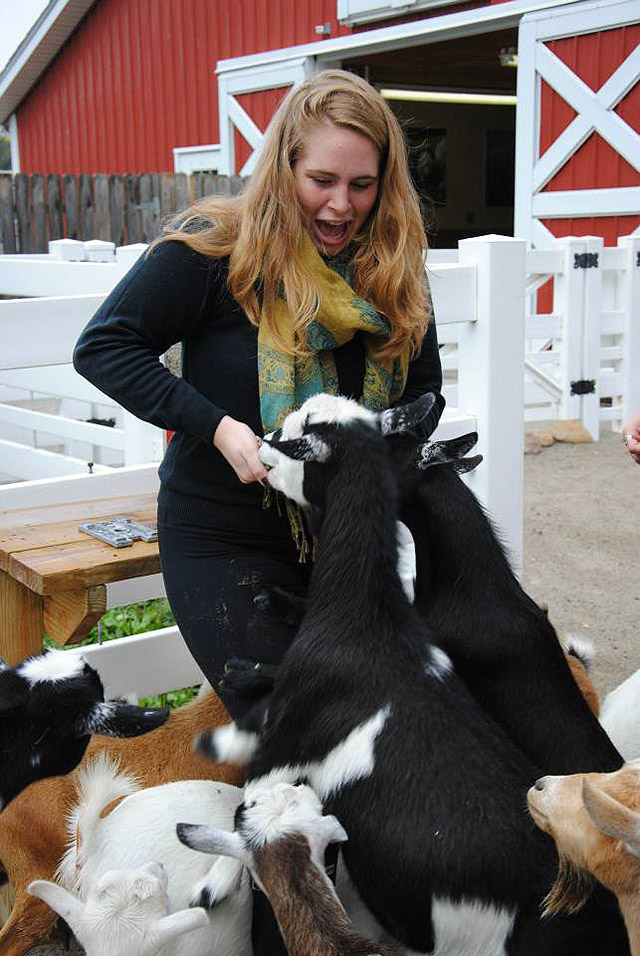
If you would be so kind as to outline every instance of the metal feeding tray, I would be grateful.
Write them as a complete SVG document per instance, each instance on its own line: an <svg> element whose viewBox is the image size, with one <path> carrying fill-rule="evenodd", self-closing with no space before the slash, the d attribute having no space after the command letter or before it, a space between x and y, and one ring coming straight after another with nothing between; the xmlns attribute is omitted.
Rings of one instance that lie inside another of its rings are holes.
<svg viewBox="0 0 640 956"><path fill-rule="evenodd" d="M79 530L116 548L128 547L132 545L134 541L139 540L146 542L156 542L158 537L156 527L142 524L125 517L118 517L100 522L85 522L79 525Z"/></svg>

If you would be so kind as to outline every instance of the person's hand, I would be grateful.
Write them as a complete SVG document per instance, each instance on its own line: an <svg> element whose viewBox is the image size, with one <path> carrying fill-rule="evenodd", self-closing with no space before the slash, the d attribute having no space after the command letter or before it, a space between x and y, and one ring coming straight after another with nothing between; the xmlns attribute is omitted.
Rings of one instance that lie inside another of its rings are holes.
<svg viewBox="0 0 640 956"><path fill-rule="evenodd" d="M632 458L636 463L640 464L640 411L622 428L622 441L626 446L629 453Z"/></svg>
<svg viewBox="0 0 640 956"><path fill-rule="evenodd" d="M252 430L249 426L226 415L221 420L214 434L213 443L232 467L242 483L249 483L257 481L262 483L266 476L267 470L258 457L258 449L262 441Z"/></svg>

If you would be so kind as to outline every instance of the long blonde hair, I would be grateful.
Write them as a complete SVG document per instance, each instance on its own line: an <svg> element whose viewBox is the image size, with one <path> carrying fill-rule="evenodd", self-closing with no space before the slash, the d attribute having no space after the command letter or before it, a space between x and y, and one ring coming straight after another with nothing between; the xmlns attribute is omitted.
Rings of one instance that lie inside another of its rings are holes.
<svg viewBox="0 0 640 956"><path fill-rule="evenodd" d="M342 70L326 70L292 89L277 110L267 131L259 162L242 195L231 197L207 197L170 222L167 234L157 241L181 240L197 251L212 257L230 256L228 288L254 325L273 321L275 298L285 297L296 333L296 354L304 354L307 329L317 310L318 294L301 254L304 223L296 193L293 169L309 131L322 122L353 129L369 138L380 154L380 180L377 200L360 234L355 237L352 264L354 292L388 317L393 334L378 355L385 358L395 357L409 344L413 355L419 351L429 318L430 308L425 288L424 264L427 242L422 222L419 201L409 175L404 138L399 123L381 95L362 78ZM271 331L286 351L276 327Z"/></svg>

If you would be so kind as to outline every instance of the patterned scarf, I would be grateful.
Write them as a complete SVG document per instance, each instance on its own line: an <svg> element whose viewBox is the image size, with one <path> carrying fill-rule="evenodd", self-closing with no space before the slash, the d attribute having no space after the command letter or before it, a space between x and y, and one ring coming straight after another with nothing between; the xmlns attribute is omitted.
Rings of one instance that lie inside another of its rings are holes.
<svg viewBox="0 0 640 956"><path fill-rule="evenodd" d="M390 321L365 301L355 296L349 284L349 272L338 260L333 269L323 260L309 236L305 232L302 247L303 259L319 290L318 311L308 330L307 346L311 354L301 358L282 352L277 346L265 322L260 323L258 334L258 362L260 405L263 429L266 434L280 427L285 417L310 397L319 393L340 394L336 366L331 350L348 342L357 331L362 331L365 353L365 372L361 404L374 411L383 411L402 396L406 382L409 360L409 346L395 359L379 360L373 353L390 335ZM280 335L293 347L294 334L287 304L282 298L276 301L275 318ZM344 277L334 270L343 268Z"/></svg>
<svg viewBox="0 0 640 956"><path fill-rule="evenodd" d="M288 414L299 407L306 399L320 393L340 394L336 365L331 350L350 341L357 331L362 331L365 355L365 370L361 403L373 411L383 411L402 396L407 378L410 350L408 345L397 358L381 360L373 354L390 335L390 321L365 301L355 296L349 282L350 277L348 261L338 258L332 261L333 268L325 263L306 231L302 248L303 260L313 277L319 292L317 313L308 330L307 345L311 355L300 357L281 352L265 322L261 322L258 332L258 363L260 406L263 429L266 434L280 427ZM287 499L285 506L300 561L305 562L310 548L299 508ZM294 334L287 302L278 298L275 309L276 324L281 336L293 347ZM271 504L270 489L266 489L264 506Z"/></svg>

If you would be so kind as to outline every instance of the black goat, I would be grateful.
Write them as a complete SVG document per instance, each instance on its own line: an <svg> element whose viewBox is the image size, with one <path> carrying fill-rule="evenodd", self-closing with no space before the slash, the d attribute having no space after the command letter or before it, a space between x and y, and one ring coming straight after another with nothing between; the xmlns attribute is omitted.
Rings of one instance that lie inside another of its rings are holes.
<svg viewBox="0 0 640 956"><path fill-rule="evenodd" d="M392 451L398 467L401 485L401 517L411 531L415 543L417 571L415 605L430 628L434 641L450 655L457 672L482 706L497 721L543 773L554 774L616 770L623 761L586 702L575 681L555 631L545 612L527 595L516 578L487 515L460 475L480 460L462 458L474 445L478 436L474 433L450 441L421 443L401 435L392 439Z"/></svg>
<svg viewBox="0 0 640 956"><path fill-rule="evenodd" d="M475 956L543 956L594 953L589 947L593 928L569 918L545 923L540 920L539 905L555 876L557 860L553 846L533 830L525 814L524 795L538 771L470 695L445 653L434 645L423 620L405 597L396 569L396 476L376 417L344 399L322 397L306 402L298 414L299 440L274 442L262 451L272 485L313 508L319 533L317 562L311 577L307 612L276 676L266 721L249 767L245 801L249 807L253 788L265 780L307 779L325 805L343 824L350 838L343 852L351 878L369 909L394 938L420 953L463 951L463 940L473 940ZM229 733L223 732L205 744L221 759L231 757ZM343 423L321 424L333 404ZM304 459L304 466L290 460L284 455Z"/></svg>
<svg viewBox="0 0 640 956"><path fill-rule="evenodd" d="M159 727L170 716L167 708L155 709L143 708L119 702L104 702L103 686L97 672L75 651L49 651L41 655L29 658L12 668L0 659L0 751L3 757L0 772L0 809L31 783L37 780L67 773L76 767L84 754L92 733L122 737L137 736Z"/></svg>

